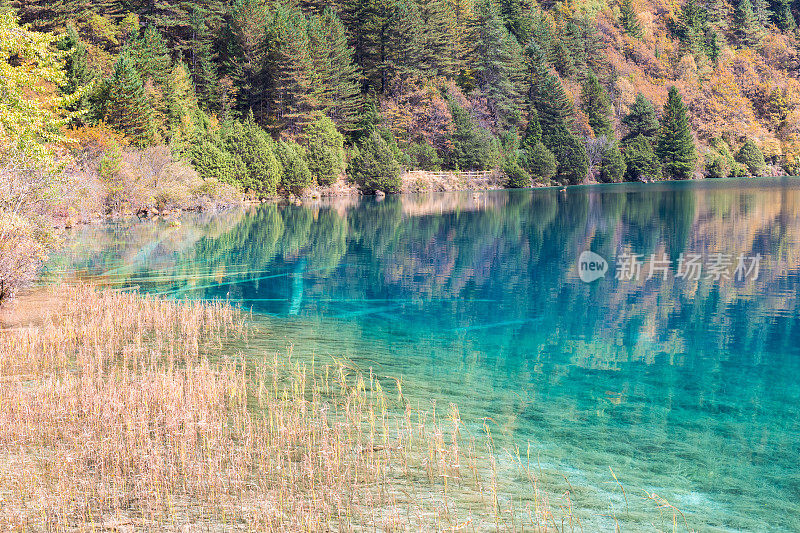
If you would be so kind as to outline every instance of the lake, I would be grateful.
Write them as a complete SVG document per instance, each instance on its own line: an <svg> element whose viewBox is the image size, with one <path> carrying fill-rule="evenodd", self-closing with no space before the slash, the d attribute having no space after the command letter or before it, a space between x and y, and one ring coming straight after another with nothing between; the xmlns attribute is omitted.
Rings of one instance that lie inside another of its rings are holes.
<svg viewBox="0 0 800 533"><path fill-rule="evenodd" d="M519 442L556 487L566 479L586 531L597 529L650 530L661 509L646 495L655 493L683 511L690 527L705 531L800 531L800 308L800 179L770 178L617 185L400 196L377 199L341 198L298 206L263 205L251 209L185 217L179 226L157 221L118 223L73 230L63 251L51 258L43 280L72 275L114 287L132 287L173 299L223 298L252 311L259 332L246 349L253 358L288 350L297 358L345 357L380 376L403 377L404 390L421 404L458 404L463 419L471 420L477 433L484 422L503 443ZM581 280L578 259L588 249L608 264L591 283ZM623 496L610 469L627 491Z"/></svg>

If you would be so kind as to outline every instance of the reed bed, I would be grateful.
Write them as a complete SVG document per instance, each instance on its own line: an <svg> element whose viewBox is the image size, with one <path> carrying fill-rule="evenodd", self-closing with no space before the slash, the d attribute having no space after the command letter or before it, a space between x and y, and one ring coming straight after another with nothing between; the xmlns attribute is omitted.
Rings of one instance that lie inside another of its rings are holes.
<svg viewBox="0 0 800 533"><path fill-rule="evenodd" d="M444 410L415 408L403 397L402 382L360 371L345 361L298 363L289 354L248 361L225 347L246 342L251 333L247 315L225 303L179 302L79 285L56 287L58 304L37 323L0 333L0 531L524 531L583 531L582 524L572 510L570 491L554 495L542 490L526 452L495 453L490 430L470 435L453 404ZM507 480L524 481L525 490L505 491Z"/></svg>

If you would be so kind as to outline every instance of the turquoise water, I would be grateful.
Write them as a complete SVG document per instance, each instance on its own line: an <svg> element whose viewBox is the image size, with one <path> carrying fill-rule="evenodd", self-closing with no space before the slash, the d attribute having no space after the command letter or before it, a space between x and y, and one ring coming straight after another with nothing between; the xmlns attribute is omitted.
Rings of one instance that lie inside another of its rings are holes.
<svg viewBox="0 0 800 533"><path fill-rule="evenodd" d="M529 444L543 469L564 474L574 488L573 500L587 530L613 530L615 516L624 531L651 530L658 508L644 493L656 493L683 511L691 528L703 531L800 531L800 317L800 181L786 178L576 187L564 192L552 189L389 197L382 201L349 198L301 206L266 206L214 216L186 217L178 227L156 221L83 228L72 233L65 252L53 258L44 278L73 274L117 287L132 287L174 298L226 298L251 310L263 325L250 350L255 355L292 349L296 357L346 356L381 375L400 377L416 397L458 403L463 419L489 418L494 433ZM680 254L761 256L757 279L677 279L673 273ZM647 265L640 280L614 280L616 264L627 252L673 260L672 272L647 279ZM609 273L590 284L579 280L576 260L587 249L608 260ZM627 505L613 480L609 466L626 489Z"/></svg>

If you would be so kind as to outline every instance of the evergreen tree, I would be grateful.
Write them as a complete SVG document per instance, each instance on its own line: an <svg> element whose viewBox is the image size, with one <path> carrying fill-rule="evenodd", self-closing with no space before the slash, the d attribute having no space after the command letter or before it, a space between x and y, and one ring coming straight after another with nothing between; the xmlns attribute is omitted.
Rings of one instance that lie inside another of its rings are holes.
<svg viewBox="0 0 800 533"><path fill-rule="evenodd" d="M661 129L656 150L657 155L662 163L665 175L670 178L677 179L688 179L692 177L696 160L696 152L686 108L676 88L672 86L669 91L668 100L664 107L661 125Z"/></svg>
<svg viewBox="0 0 800 533"><path fill-rule="evenodd" d="M506 30L496 5L490 0L481 0L475 7L475 14L472 24L472 38L474 43L472 66L476 85L487 100L487 104L498 129L505 129L519 121L515 103L519 96L519 89L517 84L520 80L521 72L519 68L521 51L517 42Z"/></svg>
<svg viewBox="0 0 800 533"><path fill-rule="evenodd" d="M136 64L136 68L143 80L151 80L162 88L168 86L167 81L171 68L171 60L166 43L157 28L153 25L148 25L140 38L134 41L128 49Z"/></svg>
<svg viewBox="0 0 800 533"><path fill-rule="evenodd" d="M608 183L614 183L622 181L626 171L626 163L618 144L615 142L609 144L604 151L601 159L599 179L603 182Z"/></svg>
<svg viewBox="0 0 800 533"><path fill-rule="evenodd" d="M625 142L641 135L652 142L659 132L660 126L654 105L643 95L640 92L631 106L627 115L622 118L622 123L628 130L628 134L624 137L623 142Z"/></svg>
<svg viewBox="0 0 800 533"><path fill-rule="evenodd" d="M763 154L756 144L748 138L737 153L735 158L738 163L745 165L749 173L754 176L762 175L766 167L765 160Z"/></svg>
<svg viewBox="0 0 800 533"><path fill-rule="evenodd" d="M538 143L541 141L542 134L542 130L536 109L535 108L530 111L527 127L521 141L521 149L526 150L530 150Z"/></svg>
<svg viewBox="0 0 800 533"><path fill-rule="evenodd" d="M625 147L624 156L626 167L625 176L627 181L653 180L661 178L661 166L649 140L640 134L628 141Z"/></svg>
<svg viewBox="0 0 800 533"><path fill-rule="evenodd" d="M224 134L226 146L229 152L236 154L240 157L246 168L246 172L240 176L240 184L247 190L255 192L261 195L274 195L283 175L283 169L276 154L276 147L274 142L265 131L256 124L251 113L245 122L233 122L227 126Z"/></svg>
<svg viewBox="0 0 800 533"><path fill-rule="evenodd" d="M772 18L779 29L786 32L791 31L797 28L796 21L792 12L792 0L772 0L771 3Z"/></svg>
<svg viewBox="0 0 800 533"><path fill-rule="evenodd" d="M344 26L331 8L325 8L319 18L319 28L322 35L318 44L315 40L312 44L322 50L321 59L315 65L318 77L318 100L322 111L332 119L343 132L350 132L355 129L362 101L360 94L362 75L353 60L353 52L348 44Z"/></svg>
<svg viewBox="0 0 800 533"><path fill-rule="evenodd" d="M449 99L450 111L453 117L454 130L449 140L451 148L447 158L450 168L461 170L483 170L493 168L496 164L499 156L497 142L489 130L481 127L475 123L467 110L459 106L455 99Z"/></svg>
<svg viewBox="0 0 800 533"><path fill-rule="evenodd" d="M374 192L379 190L385 193L395 193L400 191L401 182L400 175L401 169L390 146L378 132L374 132L359 145L351 162L352 177L365 192Z"/></svg>
<svg viewBox="0 0 800 533"><path fill-rule="evenodd" d="M550 135L563 126L572 129L574 125L574 107L556 76L548 72L535 83L533 90L533 103L536 110L543 135Z"/></svg>
<svg viewBox="0 0 800 533"><path fill-rule="evenodd" d="M583 182L588 171L589 161L584 143L573 134L565 125L561 124L552 131L543 136L543 144L552 151L557 162L557 168L556 177L561 183L575 185Z"/></svg>
<svg viewBox="0 0 800 533"><path fill-rule="evenodd" d="M308 167L304 157L304 152L301 146L292 141L279 141L276 146L276 152L283 172L280 184L281 188L285 191L294 194L299 194L313 183L313 177Z"/></svg>
<svg viewBox="0 0 800 533"><path fill-rule="evenodd" d="M623 0L620 4L620 23L626 33L632 37L639 39L642 37L642 31L641 24L633 7L632 0Z"/></svg>
<svg viewBox="0 0 800 533"><path fill-rule="evenodd" d="M241 177L247 173L246 167L241 158L236 154L232 154L211 140L205 140L194 148L192 152L192 164L200 176L205 180L216 180L233 185L241 185Z"/></svg>
<svg viewBox="0 0 800 533"><path fill-rule="evenodd" d="M395 9L395 0L384 1L378 0L341 0L339 4L339 15L348 33L354 59L364 75L365 85L364 89L382 93L388 90L388 84L390 47L391 27Z"/></svg>
<svg viewBox="0 0 800 533"><path fill-rule="evenodd" d="M428 76L442 76L451 77L455 76L454 60L452 53L455 46L456 36L452 19L453 14L445 0L416 0L418 7L421 48L420 53L420 68Z"/></svg>
<svg viewBox="0 0 800 533"><path fill-rule="evenodd" d="M345 170L345 161L344 138L336 129L335 125L329 117L323 117L307 125L303 132L303 136L306 153L306 160L310 171L320 185L326 186L334 183Z"/></svg>
<svg viewBox="0 0 800 533"><path fill-rule="evenodd" d="M610 139L614 137L613 127L610 119L611 109L611 105L609 101L608 95L593 72L589 72L587 77L581 88L581 97L582 109L587 115L589 124L593 131L596 137L606 137Z"/></svg>
<svg viewBox="0 0 800 533"><path fill-rule="evenodd" d="M506 180L506 186L510 188L518 188L529 187L531 183L531 175L523 168L515 155L507 155L503 161L502 170Z"/></svg>
<svg viewBox="0 0 800 533"><path fill-rule="evenodd" d="M154 140L155 128L153 109L147 98L142 80L135 66L135 62L129 53L123 52L116 63L113 77L109 81L108 97L105 120L127 136L135 143L141 145L149 144Z"/></svg>
<svg viewBox="0 0 800 533"><path fill-rule="evenodd" d="M753 0L752 5L755 17L758 21L759 25L762 29L768 29L770 22L770 13L768 0Z"/></svg>
<svg viewBox="0 0 800 533"><path fill-rule="evenodd" d="M555 176L557 169L557 162L553 153L540 141L536 141L533 145L525 149L521 158L521 164L530 174L534 179L546 182Z"/></svg>
<svg viewBox="0 0 800 533"><path fill-rule="evenodd" d="M62 95L69 96L81 92L78 98L66 108L76 113L72 123L77 125L95 122L97 111L91 100L91 95L81 89L90 85L94 78L88 67L86 49L73 25L69 25L66 34L58 44L59 49L66 52L65 63L66 80L60 87Z"/></svg>
<svg viewBox="0 0 800 533"><path fill-rule="evenodd" d="M733 27L737 40L741 46L748 48L753 48L759 46L763 37L762 28L756 17L750 0L739 0L734 13L734 22Z"/></svg>
<svg viewBox="0 0 800 533"><path fill-rule="evenodd" d="M388 31L389 36L386 55L385 68L388 72L388 78L397 81L402 86L408 81L415 79L422 73L421 61L423 46L423 33L418 5L415 0L396 0Z"/></svg>

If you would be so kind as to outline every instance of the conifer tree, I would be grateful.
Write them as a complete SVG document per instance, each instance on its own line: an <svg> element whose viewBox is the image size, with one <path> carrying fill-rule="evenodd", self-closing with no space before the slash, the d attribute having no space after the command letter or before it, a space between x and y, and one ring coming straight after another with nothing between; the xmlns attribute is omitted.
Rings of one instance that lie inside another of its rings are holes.
<svg viewBox="0 0 800 533"><path fill-rule="evenodd" d="M613 142L608 145L604 151L601 160L599 177L600 181L607 183L621 182L626 171L626 164L617 142Z"/></svg>
<svg viewBox="0 0 800 533"><path fill-rule="evenodd" d="M318 77L317 97L321 110L332 119L343 132L350 132L355 129L362 101L360 93L361 87L361 74L353 59L353 52L348 44L344 26L331 8L325 8L319 18L320 43L312 42L312 46L318 46L322 54L317 53L318 61L315 65Z"/></svg>
<svg viewBox="0 0 800 533"><path fill-rule="evenodd" d="M445 0L415 0L418 6L421 47L420 52L420 68L429 76L442 76L451 77L455 75L454 62L452 51L455 46L455 32L452 18L453 14Z"/></svg>
<svg viewBox="0 0 800 533"><path fill-rule="evenodd" d="M554 155L557 162L557 168L556 177L561 183L575 185L583 182L588 171L589 159L583 142L562 123L551 132L543 136L543 143Z"/></svg>
<svg viewBox="0 0 800 533"><path fill-rule="evenodd" d="M519 96L518 82L521 75L519 68L521 52L515 38L509 34L504 25L498 9L492 0L481 0L475 7L475 16L472 22L472 35L474 44L472 65L477 86L487 99L488 106L499 129L504 129L517 122L515 102Z"/></svg>
<svg viewBox="0 0 800 533"><path fill-rule="evenodd" d="M791 31L797 28L797 24L792 11L792 0L772 0L771 4L772 18L779 29L786 32Z"/></svg>
<svg viewBox="0 0 800 533"><path fill-rule="evenodd" d="M407 81L415 78L421 74L422 70L421 62L423 46L423 33L418 5L415 0L395 0L394 8L388 31L388 43L386 54L385 68L389 79L396 80L402 85Z"/></svg>
<svg viewBox="0 0 800 533"><path fill-rule="evenodd" d="M623 0L620 4L620 22L626 34L638 39L642 37L642 31L641 24L633 7L632 0Z"/></svg>
<svg viewBox="0 0 800 533"><path fill-rule="evenodd" d="M763 154L756 144L748 138L737 153L735 160L745 166L750 174L754 176L760 175L765 170L766 166Z"/></svg>
<svg viewBox="0 0 800 533"><path fill-rule="evenodd" d="M303 132L303 137L306 154L306 160L310 171L320 185L326 186L334 183L345 170L345 161L344 138L342 134L337 131L335 125L329 117L322 117L307 125Z"/></svg>
<svg viewBox="0 0 800 533"><path fill-rule="evenodd" d="M60 88L62 94L66 96L73 95L92 82L93 76L88 67L87 63L86 48L77 33L73 25L69 25L66 34L58 44L58 48L66 52L65 65L66 80ZM91 101L90 96L85 90L80 96L68 106L68 110L76 112L73 123L78 125L95 120L96 110Z"/></svg>
<svg viewBox="0 0 800 533"><path fill-rule="evenodd" d="M661 178L661 166L649 140L640 134L628 141L625 147L624 156L626 165L625 176L627 181L653 180Z"/></svg>
<svg viewBox="0 0 800 533"><path fill-rule="evenodd" d="M611 107L608 96L604 88L600 85L599 81L592 71L590 72L581 88L581 101L583 111L587 114L589 124L593 131L596 137L606 137L610 139L614 137L613 127L610 119Z"/></svg>
<svg viewBox="0 0 800 533"><path fill-rule="evenodd" d="M116 127L137 144L146 145L154 140L155 128L153 109L146 96L142 80L135 66L134 60L127 51L123 51L115 66L115 72L109 83L107 109L105 118L108 123Z"/></svg>
<svg viewBox="0 0 800 533"><path fill-rule="evenodd" d="M628 133L623 139L623 143L640 135L641 135L652 142L659 132L660 126L654 106L644 95L638 93L634 102L631 106L627 115L622 118L622 124L628 129Z"/></svg>
<svg viewBox="0 0 800 533"><path fill-rule="evenodd" d="M162 88L166 88L168 79L171 69L171 60L166 43L157 28L151 24L146 27L141 37L133 42L128 50L136 65L137 69L144 82L149 79Z"/></svg>
<svg viewBox="0 0 800 533"><path fill-rule="evenodd" d="M543 135L549 135L555 132L559 127L564 126L571 130L574 124L574 107L564 90L558 78L548 71L535 84L533 91L533 104L537 112Z"/></svg>
<svg viewBox="0 0 800 533"><path fill-rule="evenodd" d="M236 122L229 124L225 132L225 141L228 151L240 156L247 170L240 178L242 186L246 189L262 195L274 195L282 177L283 169L275 153L276 149L274 142L265 131L256 124L251 113L244 123Z"/></svg>
<svg viewBox="0 0 800 533"><path fill-rule="evenodd" d="M374 132L360 144L351 162L352 177L365 192L374 192L379 190L385 193L394 193L399 192L401 183L400 176L401 169L389 145L378 132Z"/></svg>
<svg viewBox="0 0 800 533"><path fill-rule="evenodd" d="M674 86L669 89L668 100L664 108L656 152L663 166L664 173L668 178L679 179L688 179L692 177L696 160L696 152L686 108L677 90Z"/></svg>
<svg viewBox="0 0 800 533"><path fill-rule="evenodd" d="M761 27L755 14L750 0L739 0L734 12L734 22L733 27L737 40L741 46L748 48L759 47L763 36Z"/></svg>
<svg viewBox="0 0 800 533"><path fill-rule="evenodd" d="M755 17L758 21L759 25L762 29L768 29L770 22L770 13L768 0L753 0L752 5Z"/></svg>

